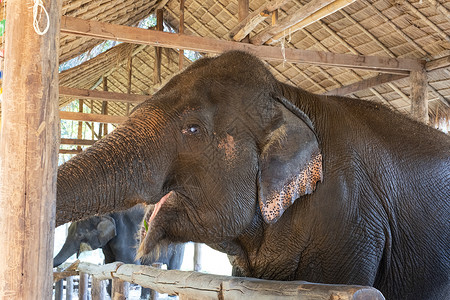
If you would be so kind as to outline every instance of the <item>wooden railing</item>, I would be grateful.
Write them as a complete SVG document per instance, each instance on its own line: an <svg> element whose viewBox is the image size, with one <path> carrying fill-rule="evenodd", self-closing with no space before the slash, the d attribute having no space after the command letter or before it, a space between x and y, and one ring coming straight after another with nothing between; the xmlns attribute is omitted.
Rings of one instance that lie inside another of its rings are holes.
<svg viewBox="0 0 450 300"><path fill-rule="evenodd" d="M371 287L351 285L340 285L318 284L301 281L276 281L208 274L198 272L170 270L164 270L148 266L125 264L118 262L105 265L95 265L90 263L80 262L76 267L77 271L87 274L91 274L96 281L110 279L133 283L155 290L160 293L179 296L180 300L203 299L222 299L226 300L259 299L322 299L345 300L355 299L366 300L379 300L384 299L382 293ZM127 299L122 295L113 295L111 299ZM55 273L55 281L62 278L59 273Z"/></svg>

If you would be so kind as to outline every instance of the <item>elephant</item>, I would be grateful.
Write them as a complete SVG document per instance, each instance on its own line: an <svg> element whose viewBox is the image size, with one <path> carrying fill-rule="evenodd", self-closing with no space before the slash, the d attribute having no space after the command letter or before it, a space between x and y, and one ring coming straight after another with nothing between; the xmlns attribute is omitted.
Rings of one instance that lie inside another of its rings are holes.
<svg viewBox="0 0 450 300"><path fill-rule="evenodd" d="M137 255L144 255L159 245L169 242L198 242L207 244L231 256L236 275L282 281L299 280L330 284L353 284L376 287L388 299L443 299L450 294L449 204L450 200L450 139L447 135L377 103L345 97L317 95L277 80L259 59L247 52L232 51L213 57L200 59L175 76L150 98L137 106L126 121L103 139L59 167L57 177L56 224L91 215L124 209L141 202L156 204L154 212L146 216L146 228L141 229L142 240Z"/></svg>
<svg viewBox="0 0 450 300"><path fill-rule="evenodd" d="M136 252L138 244L138 233L146 210L153 211L153 205L146 206L139 204L127 210L110 213L99 216L93 216L70 224L66 240L58 254L55 256L53 266L57 267L77 252L77 257L83 250L93 250L101 248L105 258L105 264L111 263L117 261L130 264L141 264L140 260L136 256ZM166 264L168 269L180 269L183 260L185 245L180 243L167 245L158 249L158 253L155 251L149 254L147 259L142 262L145 264L150 265L155 262ZM142 287L141 294L141 299L147 299L150 294L150 290ZM108 287L108 292L111 293L111 283Z"/></svg>

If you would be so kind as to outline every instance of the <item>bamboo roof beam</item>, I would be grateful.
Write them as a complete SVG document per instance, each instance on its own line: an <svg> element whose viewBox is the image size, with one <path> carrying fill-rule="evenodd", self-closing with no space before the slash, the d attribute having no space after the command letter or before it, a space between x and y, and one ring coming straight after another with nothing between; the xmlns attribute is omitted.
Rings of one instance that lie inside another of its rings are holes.
<svg viewBox="0 0 450 300"><path fill-rule="evenodd" d="M325 65L338 67L362 69L381 72L393 73L408 74L410 70L417 70L423 67L423 63L415 59L402 59L368 56L358 56L346 54L326 53L317 51L313 51L287 48L282 54L281 48L268 46L259 46L222 40L154 31L114 24L110 24L89 20L83 20L71 17L62 17L61 33L96 38L114 40L130 43L153 45L157 45L163 47L180 49L181 48L200 52L217 53L232 50L240 50L252 53L264 60L275 61L285 61L295 63L302 63L318 65Z"/></svg>
<svg viewBox="0 0 450 300"><path fill-rule="evenodd" d="M356 0L313 0L305 5L295 13L278 22L277 25L268 28L259 33L252 38L251 39L251 43L257 45L261 45L265 43L272 44L278 41L287 35L291 34L337 11L354 2Z"/></svg>
<svg viewBox="0 0 450 300"><path fill-rule="evenodd" d="M229 36L235 41L240 41L256 28L257 26L267 18L269 14L275 11L291 0L273 0L267 2L251 13L245 18L241 21L233 28L230 31Z"/></svg>
<svg viewBox="0 0 450 300"><path fill-rule="evenodd" d="M450 36L447 34L445 32L432 22L416 8L411 4L407 1L401 1L400 4L406 7L411 11L419 18L437 33L442 37L445 41L450 42Z"/></svg>

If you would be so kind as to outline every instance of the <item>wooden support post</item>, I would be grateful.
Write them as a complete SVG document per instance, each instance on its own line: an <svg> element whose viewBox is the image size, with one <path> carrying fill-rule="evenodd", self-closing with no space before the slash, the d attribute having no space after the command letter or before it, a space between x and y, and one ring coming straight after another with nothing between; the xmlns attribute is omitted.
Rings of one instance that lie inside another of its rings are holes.
<svg viewBox="0 0 450 300"><path fill-rule="evenodd" d="M73 296L73 276L70 276L66 278L66 300L72 300Z"/></svg>
<svg viewBox="0 0 450 300"><path fill-rule="evenodd" d="M425 69L417 71L411 71L410 79L411 83L411 113L413 117L417 120L426 124L428 123L428 110L427 87L428 83L427 82L427 73Z"/></svg>
<svg viewBox="0 0 450 300"><path fill-rule="evenodd" d="M155 47L155 53L154 74L154 78L153 82L154 84L154 88L158 87L161 83L161 60L162 48L160 47ZM163 9L157 9L156 13L157 21L156 30L159 31L163 31L163 19L164 13Z"/></svg>
<svg viewBox="0 0 450 300"><path fill-rule="evenodd" d="M127 88L127 94L131 94L132 80L132 65L133 57L130 52L130 55L128 59L127 68L128 77ZM127 103L126 106L126 116L128 116L130 112L130 103Z"/></svg>
<svg viewBox="0 0 450 300"><path fill-rule="evenodd" d="M64 283L64 279L61 279L55 283L55 295L54 300L63 300Z"/></svg>
<svg viewBox="0 0 450 300"><path fill-rule="evenodd" d="M201 256L202 244L196 243L194 243L194 252L193 263L194 271L201 271Z"/></svg>
<svg viewBox="0 0 450 300"><path fill-rule="evenodd" d="M0 237L2 243L0 250L0 299L51 299L53 286L52 265L55 217L54 212L56 193L56 174L60 132L58 113L58 51L62 0L46 0L43 5L48 13L48 17L39 7L37 17L40 30L44 30L48 24L48 31L43 35L38 35L33 27L33 10L29 1L11 0L6 7L6 18L5 51L7 55L4 65L4 70L0 150Z"/></svg>
<svg viewBox="0 0 450 300"><path fill-rule="evenodd" d="M100 280L94 277L92 277L91 293L92 299L93 300L102 300L107 299L107 295L106 288L107 281L105 280Z"/></svg>
<svg viewBox="0 0 450 300"><path fill-rule="evenodd" d="M99 137L102 138L102 137L107 135L108 133L108 127L107 129L108 124L100 124L99 127ZM108 114L108 103L107 101L103 101L102 104L101 114L106 115ZM108 91L107 81L107 77L103 77L103 91ZM102 131L102 126L103 128L103 134Z"/></svg>
<svg viewBox="0 0 450 300"><path fill-rule="evenodd" d="M112 281L112 292L111 299L114 300L124 300L128 299L130 283L122 280L118 278L114 278Z"/></svg>
<svg viewBox="0 0 450 300"><path fill-rule="evenodd" d="M179 34L184 34L184 16L185 0L180 0L180 11L179 30ZM185 50L181 49L179 51L179 70L182 70L184 66L184 51Z"/></svg>
<svg viewBox="0 0 450 300"><path fill-rule="evenodd" d="M157 300L159 297L159 293L155 290L151 289L153 290L150 290L150 295L149 300ZM154 263L153 262L152 267L159 269L161 269L163 264L161 263Z"/></svg>
<svg viewBox="0 0 450 300"><path fill-rule="evenodd" d="M79 298L81 300L88 300L88 292L89 278L89 274L82 272L80 272L79 278L80 276L78 292Z"/></svg>
<svg viewBox="0 0 450 300"><path fill-rule="evenodd" d="M78 139L82 139L83 126L82 128L83 123L84 122L80 121L78 123L78 132L77 137ZM79 112L82 113L83 113L83 99L80 99L78 100L79 104ZM83 149L79 146L77 146L77 150L81 151Z"/></svg>
<svg viewBox="0 0 450 300"><path fill-rule="evenodd" d="M246 18L248 16L249 12L249 0L238 0L238 21L240 22ZM241 41L245 43L249 43L249 39L248 35L241 40Z"/></svg>

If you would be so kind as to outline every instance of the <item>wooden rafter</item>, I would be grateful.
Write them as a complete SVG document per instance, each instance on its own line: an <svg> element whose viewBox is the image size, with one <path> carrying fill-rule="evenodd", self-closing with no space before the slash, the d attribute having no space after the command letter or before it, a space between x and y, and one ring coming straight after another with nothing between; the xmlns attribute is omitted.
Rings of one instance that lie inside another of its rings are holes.
<svg viewBox="0 0 450 300"><path fill-rule="evenodd" d="M241 21L230 31L229 35L232 39L236 41L240 41L269 16L269 14L275 11L281 7L285 4L291 0L273 0L266 3L251 13L245 18Z"/></svg>
<svg viewBox="0 0 450 300"><path fill-rule="evenodd" d="M91 90L72 88L68 87L60 86L59 91L60 96L68 96L85 99L91 99L116 102L133 103L135 104L140 103L150 98L151 96L144 95L130 94L117 93L113 92L108 92L95 90Z"/></svg>
<svg viewBox="0 0 450 300"><path fill-rule="evenodd" d="M390 74L381 74L383 75L378 75L365 80L359 81L352 84L341 87L324 93L324 95L337 95L342 96L357 92L363 90L379 85L389 82L401 79L408 77L409 76Z"/></svg>
<svg viewBox="0 0 450 300"><path fill-rule="evenodd" d="M267 44L272 44L281 39L285 36L293 33L298 30L307 26L333 13L354 2L356 0L313 0L305 5L295 13L278 22L277 24L266 29L256 35L251 39L251 43L257 45L261 45L267 42Z"/></svg>
<svg viewBox="0 0 450 300"><path fill-rule="evenodd" d="M126 119L127 121L127 117L123 116L118 116L106 115L96 114L84 113L74 112L60 111L60 117L61 119L77 121L93 122L106 123L118 124L123 123Z"/></svg>
<svg viewBox="0 0 450 300"><path fill-rule="evenodd" d="M187 49L200 52L215 53L220 53L230 50L240 50L249 52L254 54L265 60L274 61L284 61L294 63L304 63L318 65L325 65L339 67L360 69L399 74L408 74L410 70L418 70L423 68L423 64L420 60L412 59L402 59L382 57L329 53L317 51L304 50L288 48L281 52L281 48L268 46L259 46L222 40L154 31L131 27L85 20L69 17L62 17L61 32L67 34L126 42L139 44L156 45L169 48L183 49Z"/></svg>
<svg viewBox="0 0 450 300"><path fill-rule="evenodd" d="M92 145L97 141L93 140L77 139L73 139L61 138L60 143L60 144L65 145L71 145L84 146L88 146Z"/></svg>

